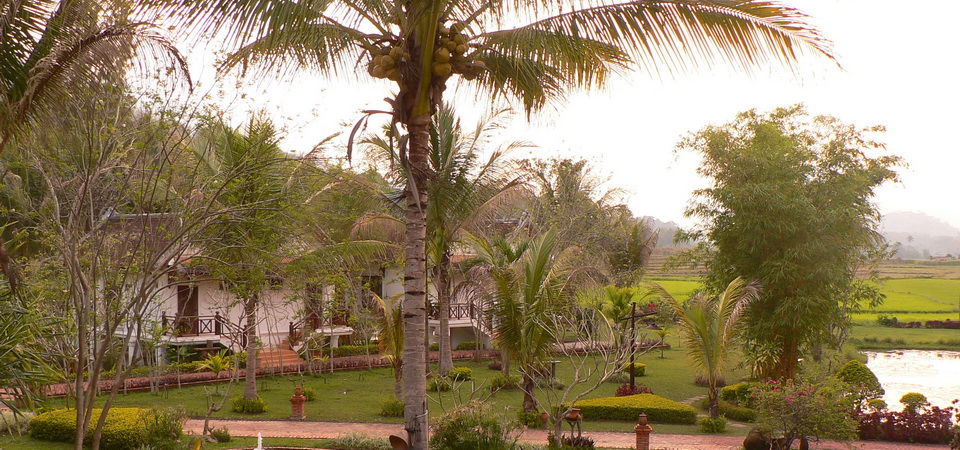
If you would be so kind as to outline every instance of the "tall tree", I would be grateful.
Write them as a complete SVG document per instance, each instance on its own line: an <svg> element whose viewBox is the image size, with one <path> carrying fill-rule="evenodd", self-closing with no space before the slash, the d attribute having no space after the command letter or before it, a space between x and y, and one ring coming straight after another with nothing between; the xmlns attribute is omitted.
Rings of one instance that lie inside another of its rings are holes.
<svg viewBox="0 0 960 450"><path fill-rule="evenodd" d="M268 70L311 70L330 75L353 71L357 60L366 63L369 75L396 82L397 94L390 102L391 123L402 125L406 133L400 142L401 163L411 175L405 198L407 252L405 270L405 423L410 447L420 449L427 447L425 372L423 347L426 286L426 216L428 197L430 123L454 74L492 96L519 100L528 112L542 108L548 101L559 99L570 89L600 87L610 75L636 62L646 68L685 69L702 60L722 59L747 69L773 60L793 62L802 48L829 56L828 44L798 10L766 0L706 0L694 2L684 0L563 3L540 1L505 3L470 0L383 1L199 0L140 0L164 14L181 16L179 22L229 34L227 42L242 45L226 59L226 65L248 67L249 63Z"/></svg>
<svg viewBox="0 0 960 450"><path fill-rule="evenodd" d="M289 211L296 202L290 198L291 192L287 185L284 164L289 161L278 145L278 138L272 123L261 118L252 118L243 129L235 129L218 120L207 126L199 151L210 176L219 190L217 201L225 212L205 231L206 235L202 242L203 265L209 268L213 277L221 280L225 287L242 305L245 318L246 359L244 398L250 400L258 398L256 382L257 360L257 311L262 293L280 273L282 256L290 230L284 229L290 222Z"/></svg>
<svg viewBox="0 0 960 450"><path fill-rule="evenodd" d="M801 352L842 341L849 315L860 301L878 302L879 294L871 284L857 279L854 272L884 249L884 241L877 231L880 215L872 200L875 189L885 182L898 179L894 170L900 163L899 157L882 155L883 145L872 138L881 128L860 129L829 117L810 117L800 105L763 114L751 110L738 115L732 123L707 127L680 143L680 148L699 152L704 160L698 171L712 182L712 186L695 192L696 201L685 213L702 221L702 226L682 237L700 242L694 253L707 265L706 285L714 292L721 292L734 278L743 277L757 281L762 287L762 297L751 306L747 314L748 355L775 354L774 363L761 370L763 376L794 377Z"/></svg>
<svg viewBox="0 0 960 450"><path fill-rule="evenodd" d="M713 418L719 418L719 389L731 346L742 326L741 319L745 309L757 296L757 288L739 278L732 281L718 297L708 297L703 292L682 303L661 287L654 285L656 290L676 314L680 331L688 354L708 383L709 414Z"/></svg>

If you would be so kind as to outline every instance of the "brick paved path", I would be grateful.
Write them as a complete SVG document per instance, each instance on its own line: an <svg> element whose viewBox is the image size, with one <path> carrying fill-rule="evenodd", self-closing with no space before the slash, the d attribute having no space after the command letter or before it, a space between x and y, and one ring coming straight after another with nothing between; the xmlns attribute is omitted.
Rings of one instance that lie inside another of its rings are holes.
<svg viewBox="0 0 960 450"><path fill-rule="evenodd" d="M360 423L338 422L294 421L224 420L211 420L211 426L216 427L226 426L233 436L256 436L259 431L265 438L265 444L269 444L269 437L309 438L313 439L337 437L344 434L359 433L374 436L386 437L392 434L403 435L402 424L394 423ZM661 434L654 433L651 437L651 448L664 449L703 449L707 450L734 449L740 448L743 437L735 436L720 436ZM631 433L605 432L588 432L589 436L595 439L597 447L616 448L632 448L635 442L635 435ZM885 450L945 448L947 446L915 445L902 443L856 442L853 448ZM546 442L546 430L528 430L522 436L521 441L542 444ZM184 426L184 431L199 434L202 430L202 420L190 419ZM825 443L813 448L830 449L847 449L846 445L835 443Z"/></svg>

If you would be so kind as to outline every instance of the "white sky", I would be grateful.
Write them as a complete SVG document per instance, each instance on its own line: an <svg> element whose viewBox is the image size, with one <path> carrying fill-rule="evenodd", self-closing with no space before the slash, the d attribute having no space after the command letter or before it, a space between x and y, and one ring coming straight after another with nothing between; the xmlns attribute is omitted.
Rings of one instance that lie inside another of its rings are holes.
<svg viewBox="0 0 960 450"><path fill-rule="evenodd" d="M665 79L637 73L612 81L606 90L571 95L563 104L537 115L530 123L520 113L507 134L538 144L538 148L516 156L581 157L591 161L600 175L609 176L611 186L627 190L627 202L634 213L691 224L681 216L693 190L705 184L696 174L697 158L692 155L676 155L672 149L679 138L708 124L726 123L738 112L752 108L763 110L803 102L813 114L827 114L862 125L882 124L888 128L885 138L890 152L904 157L910 166L902 171L902 183L881 187L876 199L882 212L921 211L960 227L960 144L952 127L960 127L960 59L960 35L954 19L960 15L960 1L934 0L922 3L887 0L788 0L790 5L802 8L834 43L835 52L844 70L820 65L798 79L784 69L774 68L748 75L722 69ZM245 79L244 97L230 102L238 119L249 109L264 109L287 127L284 145L288 150L307 150L324 137L341 130L346 134L362 109L385 107L382 99L392 92L387 82L333 81L305 75L285 80ZM469 126L488 104L464 92L457 95L464 124ZM214 70L200 49L191 55L193 77L211 81Z"/></svg>

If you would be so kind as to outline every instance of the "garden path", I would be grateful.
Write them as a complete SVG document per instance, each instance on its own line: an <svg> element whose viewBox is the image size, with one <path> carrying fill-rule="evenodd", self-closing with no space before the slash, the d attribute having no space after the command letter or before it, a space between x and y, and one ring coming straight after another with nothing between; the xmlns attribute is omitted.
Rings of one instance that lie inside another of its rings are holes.
<svg viewBox="0 0 960 450"><path fill-rule="evenodd" d="M220 420L212 419L210 424L214 427L227 427L232 436L246 436L255 437L260 432L265 437L305 438L309 439L332 438L346 434L355 433L386 437L392 434L403 435L402 423L367 423L299 421L237 420ZM702 449L706 450L735 449L739 448L743 440L742 436L662 434L653 433L651 437L651 448L662 449ZM613 448L633 448L636 436L632 433L606 432L590 432L589 436L594 438L598 447ZM872 450L881 450L945 448L941 446L878 442L855 442L853 448ZM533 443L546 443L546 430L528 430L523 434L522 441ZM184 424L184 432L199 434L202 430L203 420L191 419ZM811 448L830 449L845 449L849 447L839 443L826 442Z"/></svg>

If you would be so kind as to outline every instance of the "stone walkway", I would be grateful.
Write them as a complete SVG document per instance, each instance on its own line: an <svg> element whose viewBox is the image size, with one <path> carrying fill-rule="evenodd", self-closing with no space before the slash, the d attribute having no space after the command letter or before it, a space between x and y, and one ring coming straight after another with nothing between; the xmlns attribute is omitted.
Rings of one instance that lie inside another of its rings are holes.
<svg viewBox="0 0 960 450"><path fill-rule="evenodd" d="M346 434L355 433L385 437L392 434L403 435L402 424L386 423L362 423L340 422L246 420L211 420L211 426L216 427L226 426L232 436L256 436L261 432L265 438L265 444L269 444L269 437L305 438L309 439L332 438ZM651 448L662 449L689 449L722 450L739 448L744 437L734 436L685 435L675 434L659 434L655 432L651 437ZM588 432L589 436L595 439L597 447L614 448L632 448L635 443L635 435L631 433L605 432ZM878 442L855 442L852 448L885 450L947 448L941 446ZM520 440L527 442L541 444L546 443L546 430L527 430ZM184 430L189 433L199 434L202 430L203 420L191 419L186 422ZM847 445L838 443L826 442L811 447L823 449L848 449Z"/></svg>

